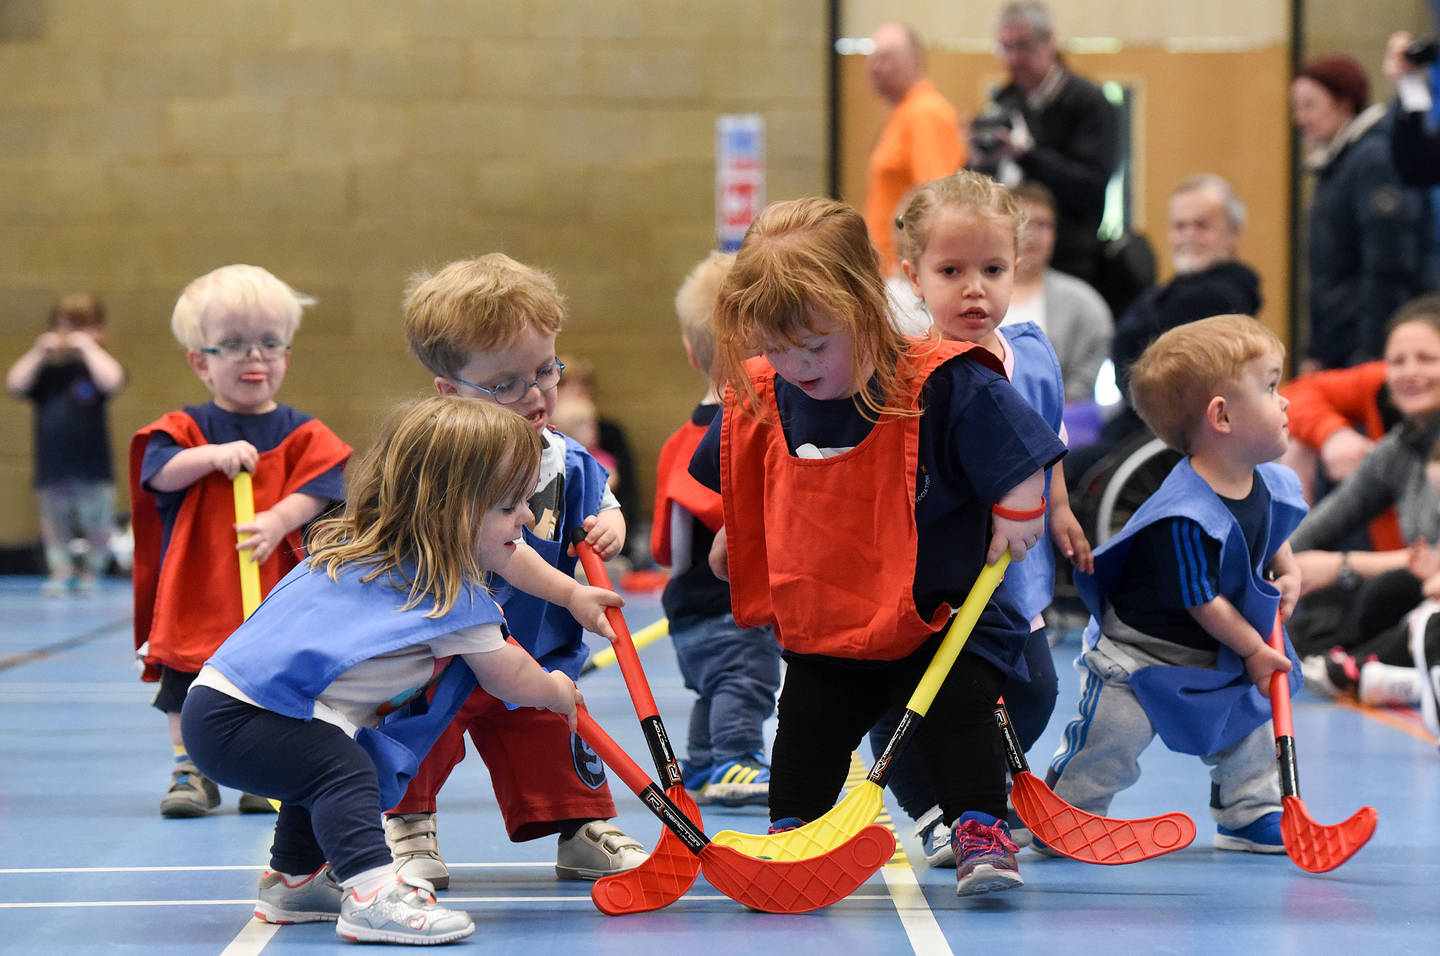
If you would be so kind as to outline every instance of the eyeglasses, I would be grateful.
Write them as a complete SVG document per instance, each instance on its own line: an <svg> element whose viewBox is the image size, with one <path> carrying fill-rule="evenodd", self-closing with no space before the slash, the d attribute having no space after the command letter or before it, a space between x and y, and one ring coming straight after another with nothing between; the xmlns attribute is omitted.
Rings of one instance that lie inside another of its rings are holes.
<svg viewBox="0 0 1440 956"><path fill-rule="evenodd" d="M275 361L285 356L290 350L290 346L274 337L266 337L258 342L249 342L236 338L225 339L214 347L203 347L199 350L204 354L217 356L230 361L238 361L248 358L252 351L257 352L263 361Z"/></svg>
<svg viewBox="0 0 1440 956"><path fill-rule="evenodd" d="M518 402L534 387L543 392L549 391L558 385L565 365L557 359L536 369L534 380L527 382L521 377L508 379L491 388L478 385L457 377L452 376L453 381L488 394L499 405L509 405Z"/></svg>

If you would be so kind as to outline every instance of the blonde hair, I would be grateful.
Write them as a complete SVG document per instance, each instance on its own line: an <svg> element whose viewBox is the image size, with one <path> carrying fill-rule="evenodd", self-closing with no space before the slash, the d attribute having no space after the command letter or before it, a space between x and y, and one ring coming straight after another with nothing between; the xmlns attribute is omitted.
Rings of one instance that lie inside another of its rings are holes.
<svg viewBox="0 0 1440 956"><path fill-rule="evenodd" d="M366 569L360 580L368 582L387 574L389 582L408 596L402 610L412 609L428 598L434 602L426 617L441 617L451 609L469 583L484 585L485 573L477 564L476 549L484 516L490 509L525 499L538 477L542 440L521 416L501 406L449 396L435 396L400 406L389 415L375 444L346 470L347 496L343 514L318 522L307 539L312 565L336 579L343 568L354 565Z"/></svg>
<svg viewBox="0 0 1440 956"><path fill-rule="evenodd" d="M191 281L182 292L172 312L171 329L178 342L187 349L198 350L206 346L204 325L206 320L233 312L264 312L280 318L283 324L282 338L289 344L299 327L303 309L314 304L316 299L297 291L265 269L254 265L233 264L218 268Z"/></svg>
<svg viewBox="0 0 1440 956"><path fill-rule="evenodd" d="M755 390L743 363L757 350L784 342L797 345L815 331L816 316L823 316L851 338L853 347L852 383L858 390L853 398L859 411L874 422L884 415L907 416L918 414L905 399L904 374L897 366L900 355L913 345L890 322L879 258L859 213L848 205L822 197L770 203L752 223L720 290L715 315L716 361L714 380L734 388L746 413L762 418ZM860 377L867 367L873 368L879 387L877 397Z"/></svg>
<svg viewBox="0 0 1440 956"><path fill-rule="evenodd" d="M1187 323L1165 332L1149 345L1132 367L1130 381L1131 404L1142 419L1167 445L1183 454L1188 453L1194 430L1203 420L1211 399L1236 379L1246 362L1273 353L1284 355L1284 346L1271 330L1256 319L1242 315L1222 315Z"/></svg>
<svg viewBox="0 0 1440 956"><path fill-rule="evenodd" d="M682 282L675 296L674 307L683 336L701 369L708 377L714 365L715 355L715 312L720 289L735 260L735 254L713 251L694 267Z"/></svg>
<svg viewBox="0 0 1440 956"><path fill-rule="evenodd" d="M961 171L918 187L912 192L896 221L898 231L897 250L901 258L915 267L929 242L934 218L944 209L953 208L1008 224L1013 231L1017 253L1021 233L1026 217L1012 192L988 176L971 170Z"/></svg>
<svg viewBox="0 0 1440 956"><path fill-rule="evenodd" d="M521 263L501 253L493 253L450 263L435 273L417 272L408 282L405 294L405 334L408 348L433 374L451 379L458 374L476 351L491 351L509 346L526 332L537 331L545 335L558 335L564 320L564 301L552 276Z"/></svg>

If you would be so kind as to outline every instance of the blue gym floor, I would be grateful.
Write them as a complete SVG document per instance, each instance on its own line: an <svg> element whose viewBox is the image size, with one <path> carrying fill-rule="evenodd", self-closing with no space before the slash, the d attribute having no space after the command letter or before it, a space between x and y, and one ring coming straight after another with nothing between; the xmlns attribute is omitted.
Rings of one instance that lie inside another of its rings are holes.
<svg viewBox="0 0 1440 956"><path fill-rule="evenodd" d="M1140 816L1181 809L1196 819L1200 837L1185 851L1129 867L1100 867L1020 853L1025 887L992 898L956 899L953 871L894 861L855 894L824 911L787 917L750 912L699 881L683 900L653 915L610 918L593 909L586 884L558 883L553 874L554 838L516 845L506 841L482 762L467 758L441 795L440 842L454 875L445 900L472 913L479 929L456 947L514 954L730 951L777 953L1181 953L1434 953L1440 931L1440 755L1413 712L1362 710L1301 693L1294 708L1303 797L1316 821L1335 824L1366 803L1378 808L1380 824L1372 841L1345 865L1325 875L1307 875L1286 858L1213 851L1205 767L1156 745L1144 756L1142 782L1116 799L1112 816ZM0 579L0 952L45 954L139 952L151 954L355 953L327 924L269 927L250 918L256 881L267 858L272 818L236 814L234 793L207 819L165 821L157 812L172 761L164 722L132 665L129 582L110 581L98 596L54 601L40 597L40 578ZM587 674L581 683L593 714L644 768L651 764L617 668ZM662 714L677 743L684 738L689 702L667 640L640 652ZM1075 701L1074 636L1055 650L1061 671L1061 701L1049 732L1029 757L1041 773ZM653 847L660 825L612 775L622 828ZM703 827L764 832L764 809L706 809ZM626 617L635 631L660 615L655 597L631 595ZM908 860L920 858L908 821L896 824Z"/></svg>

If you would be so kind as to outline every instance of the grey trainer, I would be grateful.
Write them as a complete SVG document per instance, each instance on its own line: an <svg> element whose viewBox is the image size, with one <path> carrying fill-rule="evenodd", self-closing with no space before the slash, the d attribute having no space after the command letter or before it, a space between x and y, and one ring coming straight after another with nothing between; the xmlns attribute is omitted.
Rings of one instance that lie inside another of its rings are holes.
<svg viewBox="0 0 1440 956"><path fill-rule="evenodd" d="M412 877L426 881L435 889L447 889L450 881L449 870L439 853L436 813L388 814L384 820L385 835L399 875L406 878Z"/></svg>
<svg viewBox="0 0 1440 956"><path fill-rule="evenodd" d="M176 763L172 772L171 784L160 805L162 816L169 818L189 818L203 816L220 804L220 795L217 785L201 774L192 761L185 760Z"/></svg>
<svg viewBox="0 0 1440 956"><path fill-rule="evenodd" d="M253 912L256 918L269 923L283 924L322 921L336 921L340 913L343 889L335 878L329 865L325 864L313 874L293 883L283 874L267 869L260 878L258 898Z"/></svg>
<svg viewBox="0 0 1440 956"><path fill-rule="evenodd" d="M351 890L344 893L336 929L338 936L354 942L382 942L417 945L439 944L457 940L473 933L475 925L467 913L442 907L436 903L431 886L422 879L400 878L363 901Z"/></svg>

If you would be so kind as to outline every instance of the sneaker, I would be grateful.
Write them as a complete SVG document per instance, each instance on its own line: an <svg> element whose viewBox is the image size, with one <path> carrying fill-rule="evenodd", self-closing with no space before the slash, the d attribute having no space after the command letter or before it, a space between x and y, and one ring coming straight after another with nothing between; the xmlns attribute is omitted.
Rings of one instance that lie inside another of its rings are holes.
<svg viewBox="0 0 1440 956"><path fill-rule="evenodd" d="M613 824L598 820L585 824L569 839L561 837L558 843L556 869L557 878L564 880L597 880L603 877L632 869L649 858L643 845Z"/></svg>
<svg viewBox="0 0 1440 956"><path fill-rule="evenodd" d="M239 813L246 814L272 814L277 812L277 808L268 798L245 792L240 795L237 807Z"/></svg>
<svg viewBox="0 0 1440 956"><path fill-rule="evenodd" d="M768 786L770 778L770 768L758 752L737 759L725 761L714 766L707 781L699 788L701 796L706 804L720 804L733 807L752 805L765 805L768 801Z"/></svg>
<svg viewBox="0 0 1440 956"><path fill-rule="evenodd" d="M706 786L714 769L713 765L707 765L699 769L690 763L683 763L681 769L682 783L687 793L697 805L707 805L709 801L704 792Z"/></svg>
<svg viewBox="0 0 1440 956"><path fill-rule="evenodd" d="M1358 696L1362 704L1378 707L1414 707L1420 703L1422 686L1421 673L1413 667L1388 665L1375 660L1368 660L1359 667Z"/></svg>
<svg viewBox="0 0 1440 956"><path fill-rule="evenodd" d="M258 899L253 912L256 918L268 923L285 924L321 921L336 921L340 913L344 891L334 876L329 864L325 864L314 873L295 882L284 874L270 870L265 871L259 881Z"/></svg>
<svg viewBox="0 0 1440 956"><path fill-rule="evenodd" d="M931 808L915 822L915 836L919 840L924 858L932 868L954 868L956 864L952 844L952 830L945 822L939 805Z"/></svg>
<svg viewBox="0 0 1440 956"><path fill-rule="evenodd" d="M769 827L766 835L772 835L800 828L807 822L797 817L786 817L774 821Z"/></svg>
<svg viewBox="0 0 1440 956"><path fill-rule="evenodd" d="M363 900L352 890L343 894L336 930L338 935L353 942L381 942L420 945L447 943L468 936L476 929L468 913L441 907L436 903L432 886L423 880L411 878L399 878L394 882Z"/></svg>
<svg viewBox="0 0 1440 956"><path fill-rule="evenodd" d="M69 594L70 586L69 580L65 578L50 578L42 585L41 592L42 596L49 598L58 598L65 597Z"/></svg>
<svg viewBox="0 0 1440 956"><path fill-rule="evenodd" d="M187 759L176 763L172 772L171 784L160 804L161 815L168 818L190 818L203 816L220 804L220 796L217 785L202 775L192 761Z"/></svg>
<svg viewBox="0 0 1440 956"><path fill-rule="evenodd" d="M985 813L970 811L963 814L954 827L952 838L952 849L957 861L956 896L968 896L1003 891L1024 885L1015 860L1015 854L1019 848L1010 838L1007 823Z"/></svg>
<svg viewBox="0 0 1440 956"><path fill-rule="evenodd" d="M1222 826L1218 827L1213 843L1215 849L1272 854L1282 854L1286 852L1281 833L1282 812L1273 811L1266 814L1240 829L1232 830Z"/></svg>
<svg viewBox="0 0 1440 956"><path fill-rule="evenodd" d="M74 587L74 592L77 596L86 597L95 596L99 591L99 585L97 579L93 576L83 575L76 580Z"/></svg>
<svg viewBox="0 0 1440 956"><path fill-rule="evenodd" d="M1431 614L1423 618L1417 616L1412 619L1410 644L1415 667L1421 678L1420 686L1421 698L1420 702L1422 719L1427 730L1433 735L1440 736L1440 614Z"/></svg>
<svg viewBox="0 0 1440 956"><path fill-rule="evenodd" d="M1323 655L1310 655L1301 661L1301 670L1305 681L1315 693L1331 699L1354 696L1359 682L1359 667L1356 661L1341 648L1335 646Z"/></svg>
<svg viewBox="0 0 1440 956"><path fill-rule="evenodd" d="M385 836L392 853L398 875L403 879L417 879L425 881L434 889L448 889L450 879L448 868L439 853L436 814L429 812L386 815L384 819Z"/></svg>

